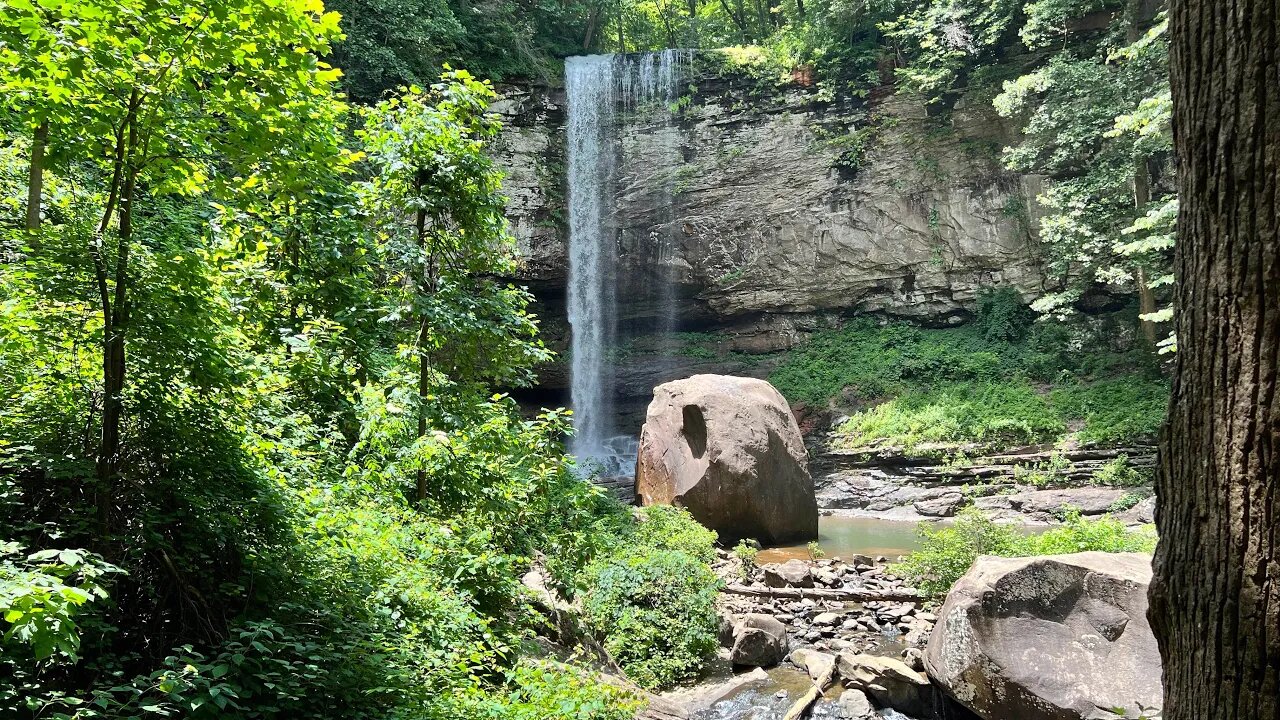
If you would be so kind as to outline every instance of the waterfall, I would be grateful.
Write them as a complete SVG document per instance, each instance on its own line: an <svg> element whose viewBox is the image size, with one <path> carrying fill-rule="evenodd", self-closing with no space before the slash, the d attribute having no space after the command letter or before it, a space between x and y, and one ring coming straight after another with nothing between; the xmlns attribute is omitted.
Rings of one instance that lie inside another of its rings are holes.
<svg viewBox="0 0 1280 720"><path fill-rule="evenodd" d="M656 109L670 123L669 105L677 98L683 60L689 56L684 51L666 50L659 53L570 57L566 62L569 243L568 317L572 330L570 354L571 394L575 433L571 449L585 465L595 465L603 476L629 474L634 466L635 439L617 436L613 419L614 381L610 367L610 350L616 346L618 334L618 228L614 220L615 184L618 168L618 116ZM669 240L655 231L654 258L670 256ZM668 281L653 290L660 304L675 305ZM673 325L674 313L669 310L663 324Z"/></svg>

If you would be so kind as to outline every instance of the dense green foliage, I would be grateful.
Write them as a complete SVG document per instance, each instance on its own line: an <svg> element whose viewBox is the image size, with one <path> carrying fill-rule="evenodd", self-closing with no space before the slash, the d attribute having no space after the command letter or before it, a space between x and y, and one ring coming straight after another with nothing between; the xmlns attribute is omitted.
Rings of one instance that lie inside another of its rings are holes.
<svg viewBox="0 0 1280 720"><path fill-rule="evenodd" d="M970 567L979 555L1014 557L1064 554L1090 551L1113 552L1153 552L1156 539L1150 528L1132 530L1110 516L1092 520L1081 517L1078 512L1067 511L1064 524L1039 533L1025 534L1013 527L996 523L975 508L967 508L959 513L954 523L944 526L921 523L921 548L894 567L894 571L908 579L926 595L937 597L945 594Z"/></svg>
<svg viewBox="0 0 1280 720"><path fill-rule="evenodd" d="M7 717L432 718L624 718L636 707L629 695L581 669L536 658L525 641L539 627L517 578L537 559L567 594L585 587L588 563L636 538L656 556L681 560L686 592L713 593L707 562L710 536L659 517L639 528L624 509L577 475L562 447L568 418L556 410L531 419L492 387L525 384L545 357L524 291L503 281L516 258L486 142L497 132L492 87L460 70L356 112L334 90L338 73L320 59L339 34L337 17L310 0L220 3L209 10L181 2L10 2L0 20L0 254L0 393L0 715Z"/></svg>
<svg viewBox="0 0 1280 720"><path fill-rule="evenodd" d="M785 358L770 379L788 399L822 407L833 405L855 411L836 429L842 444L852 447L886 444L911 447L926 443L1003 442L1030 443L1061 439L1074 427L1074 437L1086 443L1114 443L1153 438L1164 415L1169 389L1147 350L1107 351L1105 342L1115 328L1075 329L1056 324L1032 323L1032 314L1010 292L993 292L983 296L975 322L958 328L928 329L901 323L878 324L867 319L850 322L840 329L820 332Z"/></svg>
<svg viewBox="0 0 1280 720"><path fill-rule="evenodd" d="M714 604L718 583L708 564L713 559L716 534L701 527L682 509L658 506L646 508L633 539L610 554L598 558L587 568L588 588L583 600L588 621L606 638L605 647L632 679L646 687L659 688L694 677L705 659L716 651L718 623Z"/></svg>
<svg viewBox="0 0 1280 720"><path fill-rule="evenodd" d="M977 87L1023 130L1023 142L1005 153L1008 167L1049 177L1042 231L1062 287L1036 308L1058 315L1097 283L1134 285L1148 314L1166 277L1172 218L1161 20L1117 12L1098 33L1066 30L1087 13L1118 10L1119 3L1084 0L684 1L534 3L496 0L231 0L206 5L162 0L7 0L0 15L0 604L0 716L20 718L554 718L621 720L636 703L586 670L536 657L527 641L537 627L517 578L540 563L560 592L579 598L608 651L641 683L656 688L693 676L715 645L713 536L677 511L651 509L639 520L580 478L563 452L564 412L528 416L494 388L526 385L546 357L525 291L506 282L516 264L496 171L485 149L498 130L490 83L440 63L465 64L483 78L558 81L558 58L581 52L740 44L721 60L770 84L815 70L820 97L858 95L895 73L901 91L922 93L939 123L958 94ZM857 410L843 429L850 443L1054 439L1072 427L1083 442L1113 443L1151 435L1168 390L1144 351L1105 352L1117 330L1078 331L1036 322L1016 298L989 294L969 327L935 330L858 321L818 335L780 366L773 379L791 399ZM968 520L916 561L952 574L973 552L1142 547L1112 525L1075 521L1030 543ZM1135 469L1117 461L1103 474L1116 485L1133 484ZM862 127L845 160L856 164L876 134ZM701 337L684 337L680 353L714 355Z"/></svg>

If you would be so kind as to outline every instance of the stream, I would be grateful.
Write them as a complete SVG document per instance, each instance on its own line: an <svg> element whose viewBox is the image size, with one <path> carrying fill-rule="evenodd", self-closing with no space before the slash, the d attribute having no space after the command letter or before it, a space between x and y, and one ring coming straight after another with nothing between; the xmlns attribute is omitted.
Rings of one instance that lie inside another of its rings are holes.
<svg viewBox="0 0 1280 720"><path fill-rule="evenodd" d="M885 520L871 517L839 515L819 516L819 532L818 545L826 557L848 558L857 553L874 557L883 555L891 559L916 551L920 545L916 522ZM759 564L784 562L791 559L810 560L808 544L796 544L763 549L756 558Z"/></svg>
<svg viewBox="0 0 1280 720"><path fill-rule="evenodd" d="M733 679L746 680L742 674L735 674L727 663L717 663L697 685L670 693L668 697L686 703L691 711L690 720L779 720L812 683L805 672L787 662L760 673L762 677L733 686ZM918 523L878 519L871 517L834 514L820 517L818 546L827 557L849 558L855 555L884 556L894 560L919 548ZM792 559L811 560L808 545L802 543L762 549L757 556L757 563L779 563ZM841 717L837 702L843 689L836 684L814 706L806 717L836 719ZM871 652L898 657L903 647L899 642L887 641ZM907 716L892 710L881 709L872 717L884 720L913 720Z"/></svg>

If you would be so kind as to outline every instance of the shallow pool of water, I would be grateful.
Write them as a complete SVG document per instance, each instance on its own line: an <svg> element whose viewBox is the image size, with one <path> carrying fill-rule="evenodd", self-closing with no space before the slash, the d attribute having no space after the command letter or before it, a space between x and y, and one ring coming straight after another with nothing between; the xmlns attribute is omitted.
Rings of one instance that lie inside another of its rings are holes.
<svg viewBox="0 0 1280 720"><path fill-rule="evenodd" d="M833 515L819 517L819 546L827 557L847 558L855 554L875 556L882 555L895 560L897 556L908 554L919 548L919 537L917 533L917 523L887 520L875 518ZM758 563L784 562L790 559L810 559L807 543L763 549L756 558Z"/></svg>

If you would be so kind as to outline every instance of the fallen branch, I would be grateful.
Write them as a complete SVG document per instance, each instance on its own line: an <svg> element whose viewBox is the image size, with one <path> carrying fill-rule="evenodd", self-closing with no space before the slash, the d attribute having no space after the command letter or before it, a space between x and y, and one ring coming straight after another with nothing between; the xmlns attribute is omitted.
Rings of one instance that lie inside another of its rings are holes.
<svg viewBox="0 0 1280 720"><path fill-rule="evenodd" d="M833 660L821 676L815 680L813 685L784 715L783 720L798 720L806 714L809 708L826 690L831 683L835 674L836 664Z"/></svg>
<svg viewBox="0 0 1280 720"><path fill-rule="evenodd" d="M756 597L797 598L795 599L809 598L842 601L896 601L917 603L921 601L918 591L908 588L893 590L879 590L865 589L843 590L816 588L762 588L733 584L724 588L724 592L732 594Z"/></svg>

